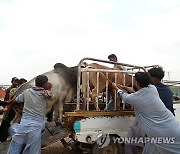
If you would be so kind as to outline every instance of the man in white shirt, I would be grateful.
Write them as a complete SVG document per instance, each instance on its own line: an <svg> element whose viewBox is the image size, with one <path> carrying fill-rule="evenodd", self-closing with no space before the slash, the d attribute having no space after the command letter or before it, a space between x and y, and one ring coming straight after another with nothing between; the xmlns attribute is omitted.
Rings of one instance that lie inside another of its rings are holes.
<svg viewBox="0 0 180 154"><path fill-rule="evenodd" d="M12 140L8 150L8 154L40 154L41 152L41 133L45 126L46 114L46 103L48 99L52 99L52 96L48 90L50 90L52 86L48 81L48 77L44 75L40 75L36 77L35 82L35 87L30 88L26 90L16 97L15 101L18 103L22 103L24 102L23 114L21 119L20 124L15 124L10 127L9 131L11 132Z"/></svg>
<svg viewBox="0 0 180 154"><path fill-rule="evenodd" d="M168 110L160 98L157 90L155 86L150 84L150 77L149 73L145 72L139 72L135 74L135 85L138 91L134 92L132 88L123 86L121 85L117 85L113 82L113 86L117 91L118 89L118 95L126 102L134 106L135 114L136 121L138 128L142 134L143 138L144 137L143 133L149 140L143 143L145 144L143 151L144 154L179 154L180 152L180 126L171 111ZM169 138L170 142L164 142L168 140L163 140ZM157 141L152 140L153 138L157 139ZM131 91L131 94L126 93Z"/></svg>

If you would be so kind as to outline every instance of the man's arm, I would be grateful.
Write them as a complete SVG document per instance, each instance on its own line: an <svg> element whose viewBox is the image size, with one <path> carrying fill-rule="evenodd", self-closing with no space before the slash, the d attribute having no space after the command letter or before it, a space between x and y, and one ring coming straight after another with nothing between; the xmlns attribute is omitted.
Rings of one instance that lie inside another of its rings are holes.
<svg viewBox="0 0 180 154"><path fill-rule="evenodd" d="M112 83L112 87L116 90L119 97L122 97L122 94L126 91L124 90L122 85L118 85L114 83Z"/></svg>
<svg viewBox="0 0 180 154"><path fill-rule="evenodd" d="M0 106L6 106L8 102L6 101L1 101L0 99Z"/></svg>
<svg viewBox="0 0 180 154"><path fill-rule="evenodd" d="M7 103L3 110L5 112L10 110L15 102L16 102L15 99L13 99L8 101L7 102Z"/></svg>
<svg viewBox="0 0 180 154"><path fill-rule="evenodd" d="M119 84L112 83L112 87L116 90L117 90L118 93L118 91L122 93L123 92L131 93L135 92L133 88L131 87L123 86Z"/></svg>
<svg viewBox="0 0 180 154"><path fill-rule="evenodd" d="M5 112L9 110L10 110L10 107L11 109L13 102L14 104L14 100L5 101L1 101L0 99L0 106L3 106L4 108L0 110L0 115L4 113L2 112Z"/></svg>
<svg viewBox="0 0 180 154"><path fill-rule="evenodd" d="M134 101L132 100L134 93L134 89L133 88L120 85L116 85L115 83L112 83L113 88L116 90L117 90L117 95L122 98L123 101L129 103L127 104L131 104L132 105ZM133 94L128 94L131 93Z"/></svg>

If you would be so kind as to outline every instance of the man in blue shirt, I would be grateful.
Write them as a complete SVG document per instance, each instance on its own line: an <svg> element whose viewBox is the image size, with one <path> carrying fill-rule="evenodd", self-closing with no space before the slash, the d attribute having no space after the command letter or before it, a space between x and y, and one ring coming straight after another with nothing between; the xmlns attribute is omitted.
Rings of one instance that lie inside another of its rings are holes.
<svg viewBox="0 0 180 154"><path fill-rule="evenodd" d="M167 109L168 108L173 114L174 115L175 115L173 107L173 93L169 87L169 86L163 84L161 81L162 80L164 76L164 72L162 68L163 67L155 67L148 70L148 72L150 75L151 76L150 81L151 84L155 85L156 89L157 88L160 98L165 105Z"/></svg>

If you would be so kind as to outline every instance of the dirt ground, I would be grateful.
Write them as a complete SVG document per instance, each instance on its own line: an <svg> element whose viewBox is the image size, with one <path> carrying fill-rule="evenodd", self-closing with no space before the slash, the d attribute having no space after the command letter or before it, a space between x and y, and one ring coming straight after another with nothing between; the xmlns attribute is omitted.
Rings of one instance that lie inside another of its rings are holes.
<svg viewBox="0 0 180 154"><path fill-rule="evenodd" d="M57 141L51 144L47 145L47 146L42 148L41 150L41 154L81 154L83 153L79 150L74 149L72 150L65 149L61 142L59 141L61 140L57 140ZM2 154L6 154L7 152L10 141L10 140L2 143L0 143L0 151L1 151L0 153ZM7 148L4 148L5 147Z"/></svg>
<svg viewBox="0 0 180 154"><path fill-rule="evenodd" d="M65 149L60 141L58 141L56 142L51 144L43 148L42 147L41 154L81 154L82 152L78 150L71 150Z"/></svg>

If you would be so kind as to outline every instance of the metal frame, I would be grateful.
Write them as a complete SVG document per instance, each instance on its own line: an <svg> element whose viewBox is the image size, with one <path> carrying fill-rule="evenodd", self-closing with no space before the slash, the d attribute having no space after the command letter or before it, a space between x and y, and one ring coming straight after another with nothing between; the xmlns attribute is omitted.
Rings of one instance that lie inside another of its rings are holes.
<svg viewBox="0 0 180 154"><path fill-rule="evenodd" d="M117 73L121 72L122 73L123 73L125 77L125 72L126 73L131 74L136 74L134 73L138 72L133 70L138 70L138 71L143 70L141 71L146 71L146 69L145 68L141 66L133 65L122 63L115 62L98 59L92 58L85 57L87 58L83 58L79 63L78 66L77 89L77 98L76 111L80 111L80 100L81 84L80 85L81 77L81 73L83 72L87 72L87 77L89 81L89 72L97 72L97 95L99 92L99 86L98 88L99 82L99 72L106 72L106 75L107 79L108 79L108 73L115 73L115 83L117 80ZM114 64L128 67L128 69L127 71L123 70L113 70L101 69L97 69L83 68L82 65L83 67L85 62L86 64L86 60L87 61L99 62L109 64ZM87 88L87 111L89 111L89 91ZM107 94L108 88L107 86L109 81L107 80L106 82L106 105L107 107L108 96ZM89 83L87 80L87 84L89 87ZM115 101L115 108L116 106L116 99ZM125 78L124 79L124 86L125 84ZM97 100L97 106L98 104L98 98ZM132 80L133 82L133 78L132 76ZM132 71L130 71L131 69Z"/></svg>

